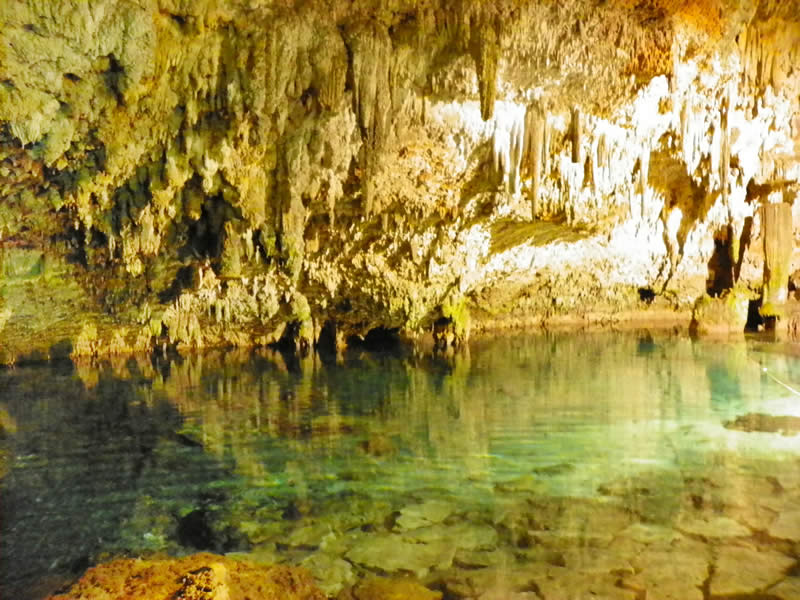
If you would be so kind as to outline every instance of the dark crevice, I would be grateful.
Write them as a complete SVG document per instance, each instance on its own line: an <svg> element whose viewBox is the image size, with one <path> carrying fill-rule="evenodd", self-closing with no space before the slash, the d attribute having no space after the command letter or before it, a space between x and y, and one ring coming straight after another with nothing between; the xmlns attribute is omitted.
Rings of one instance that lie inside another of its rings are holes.
<svg viewBox="0 0 800 600"><path fill-rule="evenodd" d="M732 288L734 283L734 266L731 260L731 243L727 236L715 237L714 242L715 249L708 263L708 270L709 276L706 282L706 290L709 296L716 297L720 296L723 292Z"/></svg>
<svg viewBox="0 0 800 600"><path fill-rule="evenodd" d="M370 351L388 351L390 352L398 350L401 346L401 342L398 334L399 330L395 328L378 327L372 329L364 336L351 336L348 340L348 347Z"/></svg>
<svg viewBox="0 0 800 600"><path fill-rule="evenodd" d="M124 105L124 100L125 82L126 74L123 66L113 54L109 54L107 57L109 61L109 66L104 75L105 82L108 89L115 97L119 105Z"/></svg>
<svg viewBox="0 0 800 600"><path fill-rule="evenodd" d="M215 547L214 540L214 536L208 521L208 515L205 509L196 509L180 519L177 530L178 540L182 546L192 547L198 550L213 550Z"/></svg>
<svg viewBox="0 0 800 600"><path fill-rule="evenodd" d="M736 262L733 267L733 273L734 281L738 281L740 277L742 264L746 251L749 247L752 239L753 219L752 217L746 217L744 223L739 243L739 255Z"/></svg>
<svg viewBox="0 0 800 600"><path fill-rule="evenodd" d="M320 332L317 344L317 349L321 356L331 356L336 354L337 347L336 340L336 332L337 328L336 323L332 320L327 320L324 324Z"/></svg>
<svg viewBox="0 0 800 600"><path fill-rule="evenodd" d="M176 300L181 294L185 290L191 287L193 283L194 267L187 265L179 269L169 288L158 294L159 300L162 304L169 304Z"/></svg>
<svg viewBox="0 0 800 600"><path fill-rule="evenodd" d="M749 332L754 332L758 331L760 327L763 327L764 321L760 313L761 303L761 299L749 300L747 320L745 327L745 330Z"/></svg>
<svg viewBox="0 0 800 600"><path fill-rule="evenodd" d="M648 287L638 288L639 300L647 304L651 304L654 300L656 296L656 292L652 288Z"/></svg>

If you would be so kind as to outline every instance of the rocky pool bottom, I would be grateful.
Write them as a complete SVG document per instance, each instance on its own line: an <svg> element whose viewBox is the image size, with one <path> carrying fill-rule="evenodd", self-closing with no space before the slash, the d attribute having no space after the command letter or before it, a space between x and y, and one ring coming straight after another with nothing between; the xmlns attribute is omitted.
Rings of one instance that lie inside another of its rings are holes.
<svg viewBox="0 0 800 600"><path fill-rule="evenodd" d="M161 357L73 367L70 363L0 371L3 473L0 483L0 597L38 599L60 591L70 598L143 598L144 589L160 598L329 597L362 600L398 598L491 599L800 599L800 440L798 436L800 360L756 339L722 343L642 333L521 336L485 341L449 358L354 351L342 357L292 357L268 352Z"/></svg>

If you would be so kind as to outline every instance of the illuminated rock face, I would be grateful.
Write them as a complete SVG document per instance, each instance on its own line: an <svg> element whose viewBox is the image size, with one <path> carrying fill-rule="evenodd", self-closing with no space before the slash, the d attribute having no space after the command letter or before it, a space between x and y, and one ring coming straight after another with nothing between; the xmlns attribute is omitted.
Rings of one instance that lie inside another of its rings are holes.
<svg viewBox="0 0 800 600"><path fill-rule="evenodd" d="M559 321L682 318L703 292L719 293L738 283L760 295L764 268L760 205L779 202L794 204L800 167L800 43L797 2L728 0L629 2L477 2L331 2L209 1L143 0L137 3L17 0L0 5L0 360L10 363L22 355L126 353L171 343L183 347L264 344L288 338L302 348L327 335L335 344L382 326L416 336L438 323L445 343L459 343L476 327Z"/></svg>

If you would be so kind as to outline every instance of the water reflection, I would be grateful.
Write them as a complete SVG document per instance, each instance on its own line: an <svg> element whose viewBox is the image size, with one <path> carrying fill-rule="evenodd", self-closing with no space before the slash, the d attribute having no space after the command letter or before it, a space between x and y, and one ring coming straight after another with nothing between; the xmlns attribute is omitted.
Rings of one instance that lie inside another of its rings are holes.
<svg viewBox="0 0 800 600"><path fill-rule="evenodd" d="M51 573L67 576L93 562L115 554L180 553L198 549L245 553L256 560L304 563L331 595L367 572L412 573L455 598L510 592L557 599L580 593L640 594L666 585L674 598L703 597L703 589L733 596L754 591L708 577L756 560L785 588L800 537L800 475L794 473L799 449L794 436L726 429L723 424L745 413L798 414L795 397L775 380L800 381L798 360L754 344L701 343L669 336L596 334L516 337L477 343L467 352L445 358L355 351L337 362L311 355L301 359L271 351L210 353L200 356L126 360L100 365L22 368L0 374L1 410L7 414L3 446L11 455L9 474L2 479L1 572L4 590L23 588ZM734 542L757 554L743 556L727 549ZM655 571L641 557L657 560L673 566Z"/></svg>

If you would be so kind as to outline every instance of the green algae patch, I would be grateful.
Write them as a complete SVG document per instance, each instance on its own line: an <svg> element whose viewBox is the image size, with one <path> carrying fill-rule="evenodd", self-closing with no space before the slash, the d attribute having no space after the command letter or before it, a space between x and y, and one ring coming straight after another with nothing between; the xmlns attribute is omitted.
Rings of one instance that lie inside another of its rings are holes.
<svg viewBox="0 0 800 600"><path fill-rule="evenodd" d="M40 360L52 357L54 347L59 357L63 355L62 349L67 345L71 347L79 335L84 322L93 320L100 316L93 313L85 290L80 283L82 275L79 268L67 263L64 259L36 248L13 248L0 248L0 364L12 364L24 359Z"/></svg>
<svg viewBox="0 0 800 600"><path fill-rule="evenodd" d="M442 306L442 313L445 318L450 320L457 340L462 343L468 341L471 324L471 318L466 297L462 297L454 301L446 301Z"/></svg>

